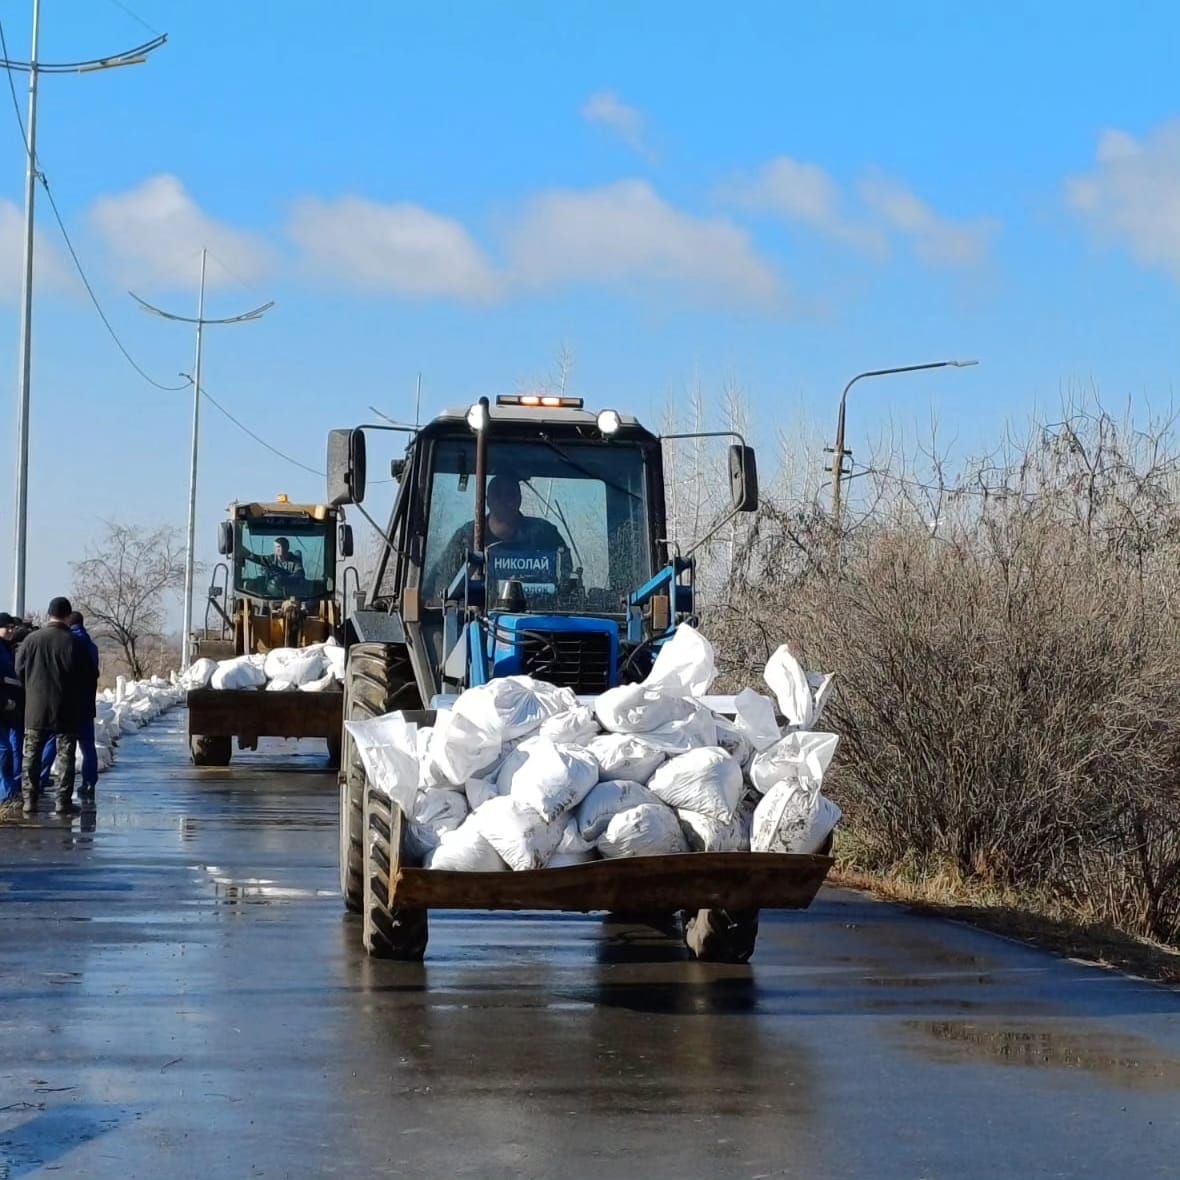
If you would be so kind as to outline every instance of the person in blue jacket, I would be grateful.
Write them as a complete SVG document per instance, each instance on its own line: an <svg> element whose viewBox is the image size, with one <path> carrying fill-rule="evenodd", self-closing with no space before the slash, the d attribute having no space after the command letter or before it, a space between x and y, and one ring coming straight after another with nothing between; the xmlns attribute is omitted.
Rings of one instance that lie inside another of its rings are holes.
<svg viewBox="0 0 1180 1180"><path fill-rule="evenodd" d="M20 621L7 613L0 611L0 805L18 802L21 797L21 783L24 701L24 689L15 667L15 634Z"/></svg>

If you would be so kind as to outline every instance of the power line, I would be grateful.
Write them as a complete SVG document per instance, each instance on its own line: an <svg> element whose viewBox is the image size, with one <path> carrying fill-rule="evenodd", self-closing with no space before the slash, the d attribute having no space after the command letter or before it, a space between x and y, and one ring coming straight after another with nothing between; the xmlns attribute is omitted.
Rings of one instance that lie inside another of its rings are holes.
<svg viewBox="0 0 1180 1180"><path fill-rule="evenodd" d="M159 36L159 30L155 28L140 16L121 0L110 0L110 3L130 17L147 31L155 36Z"/></svg>

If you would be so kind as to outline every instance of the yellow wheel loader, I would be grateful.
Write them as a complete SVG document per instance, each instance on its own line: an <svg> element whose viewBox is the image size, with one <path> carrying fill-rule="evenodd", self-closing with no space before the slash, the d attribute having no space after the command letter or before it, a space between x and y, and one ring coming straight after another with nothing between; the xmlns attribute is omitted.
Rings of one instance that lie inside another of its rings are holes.
<svg viewBox="0 0 1180 1180"><path fill-rule="evenodd" d="M282 495L273 503L234 503L219 526L218 551L225 559L214 567L203 628L191 637L191 658L223 660L246 655L264 655L278 648L301 648L341 637L345 582L337 576L338 559L352 557L354 539L339 507L291 503ZM343 692L338 684L324 691L197 688L188 691L188 735L192 761L199 766L226 766L230 762L234 737L240 749L256 749L260 737L302 738L324 737L331 766L339 766Z"/></svg>

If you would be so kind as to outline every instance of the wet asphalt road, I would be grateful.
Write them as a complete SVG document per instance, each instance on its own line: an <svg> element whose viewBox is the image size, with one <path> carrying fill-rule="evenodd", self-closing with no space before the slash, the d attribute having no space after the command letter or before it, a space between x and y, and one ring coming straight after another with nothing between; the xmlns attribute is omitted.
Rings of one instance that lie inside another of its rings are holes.
<svg viewBox="0 0 1180 1180"><path fill-rule="evenodd" d="M686 962L678 947L646 931L583 916L436 915L425 966L367 962L336 895L335 790L318 757L257 754L229 771L196 771L184 761L180 713L122 744L118 769L101 779L95 830L60 822L0 827L0 1180L55 1175L92 1178L513 1177L610 1180L780 1177L1174 1177L1180 1174L1180 994L1055 959L973 930L910 916L853 895L827 890L806 914L768 916L751 967L713 967Z"/></svg>

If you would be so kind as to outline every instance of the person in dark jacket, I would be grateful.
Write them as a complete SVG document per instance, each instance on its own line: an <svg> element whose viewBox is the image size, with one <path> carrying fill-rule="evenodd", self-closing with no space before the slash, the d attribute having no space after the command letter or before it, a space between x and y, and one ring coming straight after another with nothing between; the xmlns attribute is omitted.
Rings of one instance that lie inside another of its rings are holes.
<svg viewBox="0 0 1180 1180"><path fill-rule="evenodd" d="M15 803L20 799L24 716L24 689L16 670L14 637L20 621L6 612L0 612L0 805Z"/></svg>
<svg viewBox="0 0 1180 1180"><path fill-rule="evenodd" d="M98 774L98 768L95 737L96 692L90 693L85 703L87 707L78 737L78 743L81 756L81 782L79 793L83 805L94 803ZM67 617L71 632L84 646L93 664L96 691L100 672L100 659L98 649L84 626L84 617L81 612L74 611Z"/></svg>
<svg viewBox="0 0 1180 1180"><path fill-rule="evenodd" d="M68 599L57 597L49 604L47 624L24 639L17 653L16 665L25 687L24 782L23 812L35 812L40 791L40 767L43 749L51 734L57 737L57 815L69 815L76 810L73 802L78 735L91 707L97 684L97 670L83 642L70 631L67 621L72 609Z"/></svg>

